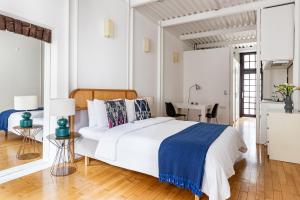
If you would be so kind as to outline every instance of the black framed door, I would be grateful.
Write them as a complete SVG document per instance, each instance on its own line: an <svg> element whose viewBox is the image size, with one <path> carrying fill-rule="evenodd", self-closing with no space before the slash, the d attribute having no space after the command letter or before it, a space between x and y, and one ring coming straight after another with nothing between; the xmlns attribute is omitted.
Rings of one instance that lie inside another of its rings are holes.
<svg viewBox="0 0 300 200"><path fill-rule="evenodd" d="M241 74L240 81L240 116L243 117L255 117L256 115L256 62L256 52L251 52L247 53L241 53L240 56L240 62L241 71L240 69Z"/></svg>

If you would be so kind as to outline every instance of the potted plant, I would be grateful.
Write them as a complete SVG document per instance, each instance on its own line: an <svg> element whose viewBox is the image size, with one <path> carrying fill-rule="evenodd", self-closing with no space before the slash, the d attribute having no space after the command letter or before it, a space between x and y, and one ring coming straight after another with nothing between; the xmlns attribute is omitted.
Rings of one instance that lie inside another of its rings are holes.
<svg viewBox="0 0 300 200"><path fill-rule="evenodd" d="M286 113L292 113L294 108L293 104L292 95L295 90L299 90L300 88L290 84L286 83L284 84L280 84L276 86L275 84L276 92L277 92L281 94L283 96L285 104L284 108Z"/></svg>

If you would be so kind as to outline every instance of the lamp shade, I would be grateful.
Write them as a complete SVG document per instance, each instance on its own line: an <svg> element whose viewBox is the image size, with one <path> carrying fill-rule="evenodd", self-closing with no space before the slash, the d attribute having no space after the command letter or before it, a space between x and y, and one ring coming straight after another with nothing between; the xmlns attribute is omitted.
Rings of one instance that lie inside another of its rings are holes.
<svg viewBox="0 0 300 200"><path fill-rule="evenodd" d="M66 98L64 99L52 99L50 102L50 115L52 116L56 116L63 117L75 115L75 101L74 99L70 99Z"/></svg>
<svg viewBox="0 0 300 200"><path fill-rule="evenodd" d="M36 96L15 96L14 99L14 109L17 110L33 110L38 108L38 97Z"/></svg>

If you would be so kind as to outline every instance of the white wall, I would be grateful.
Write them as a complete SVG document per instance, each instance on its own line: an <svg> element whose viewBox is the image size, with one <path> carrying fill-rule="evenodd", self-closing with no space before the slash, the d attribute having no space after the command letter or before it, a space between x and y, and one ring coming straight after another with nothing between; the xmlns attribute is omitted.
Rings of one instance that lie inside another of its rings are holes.
<svg viewBox="0 0 300 200"><path fill-rule="evenodd" d="M48 28L52 29L51 57L51 81L52 85L51 90L51 95L54 97L64 97L68 96L68 87L69 85L68 76L69 71L68 64L68 6L69 0L28 0L24 1L14 0L0 0L0 13L4 14L38 25Z"/></svg>
<svg viewBox="0 0 300 200"><path fill-rule="evenodd" d="M192 49L180 40L178 38L167 31L164 31L164 52L163 50L164 58L164 73L163 71L164 77L164 101L178 102L182 102L183 100L183 69L184 61L183 54L184 56L184 51ZM179 54L179 62L177 63L173 63L173 52L178 52Z"/></svg>
<svg viewBox="0 0 300 200"><path fill-rule="evenodd" d="M289 84L293 84L293 67L292 65L289 69L288 67L288 82Z"/></svg>
<svg viewBox="0 0 300 200"><path fill-rule="evenodd" d="M128 46L129 16L129 8L127 3L123 0L112 0L108 1L102 0L79 0L78 9L78 55L77 82L78 88L115 88L117 89L128 88L130 79L132 78L133 88L138 92L139 96L152 96L157 99L158 76L157 69L157 48L158 24L150 20L137 11L134 11L133 28L133 70L131 78L128 67L128 60L129 50ZM172 55L173 51L177 51L182 55L184 50L190 49L179 39L168 32L164 30L164 83L165 99L175 101L182 101L182 74L183 62L182 56L178 64L172 63ZM104 38L103 33L103 23L105 18L111 18L114 23L115 31L115 36L111 39ZM151 52L145 53L143 47L143 42L144 38L149 38L151 42ZM156 104L152 107L157 108Z"/></svg>
<svg viewBox="0 0 300 200"><path fill-rule="evenodd" d="M134 24L133 67L133 88L136 89L140 96L152 96L157 100L157 82L159 81L157 75L157 45L158 25L138 12L134 12ZM167 101L178 102L182 101L183 97L182 89L183 85L183 52L186 50L191 50L191 47L187 45L177 37L166 30L164 30L163 41L163 100L163 110L162 114L165 114L164 102ZM143 41L145 37L150 39L151 43L151 52L145 53L143 49ZM178 63L173 63L173 52L178 52L180 56ZM156 102L154 102L156 104L152 107L157 109ZM154 115L158 111L154 110Z"/></svg>
<svg viewBox="0 0 300 200"><path fill-rule="evenodd" d="M128 49L127 41L128 37L128 4L123 0L79 0L78 25L78 87L83 88L103 88L118 89L127 88L128 82L128 71L127 67L128 59L127 53ZM114 38L104 38L104 20L109 18L113 20L114 26Z"/></svg>
<svg viewBox="0 0 300 200"><path fill-rule="evenodd" d="M188 91L190 86L197 83L203 88L199 91L192 90L191 95L191 101L196 102L209 104L220 103L218 119L220 123L229 123L229 119L230 111L229 107L230 101L230 81L231 63L230 48L218 48L216 49L212 49L193 51L188 51L184 52L183 93L184 99L187 103L188 95ZM196 120L198 119L196 112L191 112L192 116L191 119ZM223 94L227 91L227 95Z"/></svg>
<svg viewBox="0 0 300 200"><path fill-rule="evenodd" d="M14 96L29 95L37 95L41 103L42 96L41 98L42 91L41 74L41 41L10 32L6 31L0 31L0 58L1 62L0 67L1 80L0 89L1 93L0 104L0 112L7 109L12 109L14 104Z"/></svg>
<svg viewBox="0 0 300 200"><path fill-rule="evenodd" d="M133 57L133 88L138 91L139 96L151 96L157 99L157 79L158 81L157 74L157 24L151 21L147 18L142 15L138 12L134 12L134 30ZM151 51L147 53L144 52L144 38L148 38L150 41ZM153 110L153 115L157 111ZM157 107L158 106L154 105L153 109Z"/></svg>

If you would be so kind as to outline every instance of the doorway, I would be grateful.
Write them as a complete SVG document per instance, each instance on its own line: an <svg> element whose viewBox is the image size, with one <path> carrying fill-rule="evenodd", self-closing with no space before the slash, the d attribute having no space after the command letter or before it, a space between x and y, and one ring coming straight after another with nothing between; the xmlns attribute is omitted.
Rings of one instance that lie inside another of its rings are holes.
<svg viewBox="0 0 300 200"><path fill-rule="evenodd" d="M256 117L256 52L248 52L246 53L241 53L240 56L240 75L241 73L240 80L240 117Z"/></svg>

